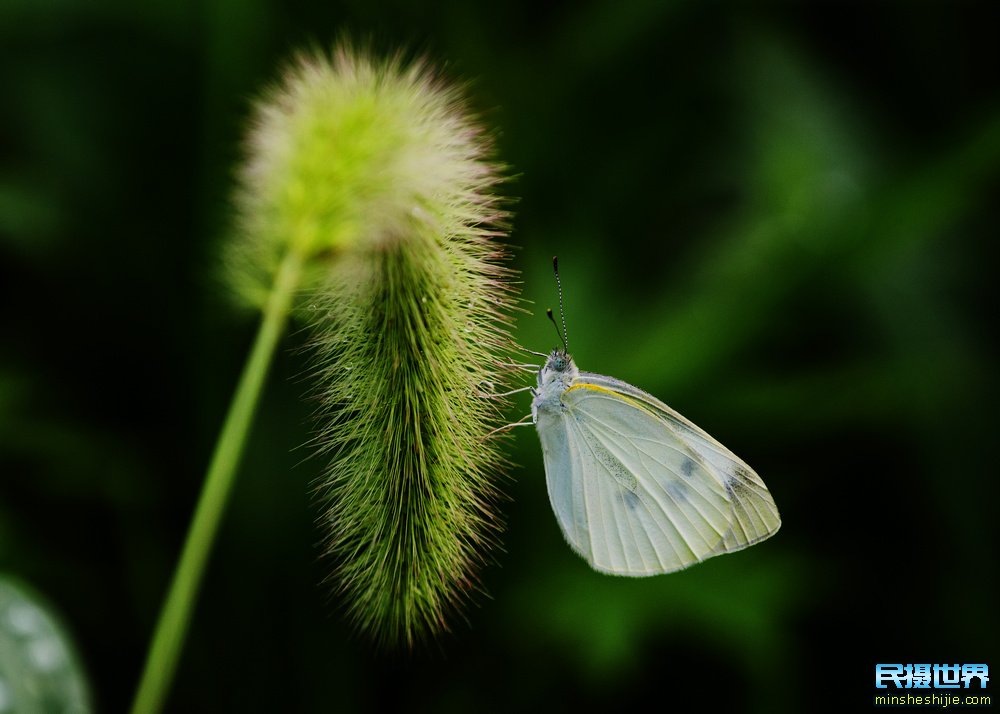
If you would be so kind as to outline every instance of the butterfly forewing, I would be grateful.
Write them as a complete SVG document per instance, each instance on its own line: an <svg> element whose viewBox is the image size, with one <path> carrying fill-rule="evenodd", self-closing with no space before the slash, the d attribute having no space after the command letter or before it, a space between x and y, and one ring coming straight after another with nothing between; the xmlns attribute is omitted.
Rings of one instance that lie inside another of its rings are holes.
<svg viewBox="0 0 1000 714"><path fill-rule="evenodd" d="M732 514L726 487L700 455L677 437L660 417L633 399L625 399L595 385L579 384L563 393L561 416L539 424L553 509L569 543L599 570L626 575L646 575L674 571L722 551L724 536L730 531Z"/></svg>
<svg viewBox="0 0 1000 714"><path fill-rule="evenodd" d="M719 552L732 552L747 547L768 537L778 530L780 523L778 512L770 493L757 474L748 468L737 468L729 485L733 507L733 517L731 529L724 538Z"/></svg>
<svg viewBox="0 0 1000 714"><path fill-rule="evenodd" d="M732 508L732 523L716 553L726 553L742 549L774 534L780 526L780 517L772 496L759 476L743 461L699 427L648 393L617 379L591 373L580 373L581 382L597 386L636 400L661 418L688 447L697 453L713 473L724 483Z"/></svg>
<svg viewBox="0 0 1000 714"><path fill-rule="evenodd" d="M643 481L630 473L622 460L611 452L594 432L575 419L567 419L571 445L580 455L581 470L572 475L578 482L576 488L584 495L591 551L583 554L594 567L605 572L629 575L647 575L677 569L680 562L691 559L691 548L685 540L691 536L683 530L663 522L661 506L653 495L647 492Z"/></svg>

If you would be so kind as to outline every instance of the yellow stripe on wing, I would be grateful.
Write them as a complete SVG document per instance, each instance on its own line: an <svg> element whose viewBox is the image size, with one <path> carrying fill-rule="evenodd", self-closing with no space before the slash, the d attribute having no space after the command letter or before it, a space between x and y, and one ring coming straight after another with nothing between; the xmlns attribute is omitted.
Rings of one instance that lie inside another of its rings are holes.
<svg viewBox="0 0 1000 714"><path fill-rule="evenodd" d="M563 394L567 394L575 390L585 389L609 395L620 399L634 407L645 411L653 416L660 416L640 401L622 393L590 383L576 384L568 388Z"/></svg>

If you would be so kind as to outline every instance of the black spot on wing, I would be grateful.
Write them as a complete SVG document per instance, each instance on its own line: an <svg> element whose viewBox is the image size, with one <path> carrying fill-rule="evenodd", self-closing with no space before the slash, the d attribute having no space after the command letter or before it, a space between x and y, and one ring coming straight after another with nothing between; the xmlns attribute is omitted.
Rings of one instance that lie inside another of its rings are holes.
<svg viewBox="0 0 1000 714"><path fill-rule="evenodd" d="M685 457L681 465L681 474L686 478L691 478L695 467L695 461L689 457Z"/></svg>
<svg viewBox="0 0 1000 714"><path fill-rule="evenodd" d="M748 497L752 493L748 486L750 479L748 471L743 467L739 465L734 465L733 474L728 476L725 480L725 484L728 496L732 499L734 495L744 497Z"/></svg>
<svg viewBox="0 0 1000 714"><path fill-rule="evenodd" d="M667 493L678 503L683 503L688 501L688 487L680 481L670 481L666 486Z"/></svg>

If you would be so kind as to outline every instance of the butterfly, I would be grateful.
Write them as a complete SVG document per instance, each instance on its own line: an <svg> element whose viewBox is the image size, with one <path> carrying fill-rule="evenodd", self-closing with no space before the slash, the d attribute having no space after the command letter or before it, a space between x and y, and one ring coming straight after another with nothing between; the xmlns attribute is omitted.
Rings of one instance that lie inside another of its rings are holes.
<svg viewBox="0 0 1000 714"><path fill-rule="evenodd" d="M579 370L566 348L564 317L561 348L552 351L538 372L537 386L532 389L531 418L541 441L549 500L568 545L599 572L627 576L648 576L672 572L717 555L737 551L772 536L781 525L778 511L767 487L753 469L701 429L650 394L617 379Z"/></svg>

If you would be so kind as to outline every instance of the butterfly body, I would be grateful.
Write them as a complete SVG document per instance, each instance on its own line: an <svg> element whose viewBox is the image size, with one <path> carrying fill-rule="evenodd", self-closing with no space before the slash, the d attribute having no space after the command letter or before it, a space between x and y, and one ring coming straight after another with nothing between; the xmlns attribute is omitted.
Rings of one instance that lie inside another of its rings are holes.
<svg viewBox="0 0 1000 714"><path fill-rule="evenodd" d="M698 427L650 395L620 380L579 370L566 350L554 350L539 371L537 388L533 390L532 417L542 445L548 493L559 525L569 545L598 571L625 576L645 576L675 571L713 556L738 550L771 536L780 527L780 518L768 489L750 467Z"/></svg>

